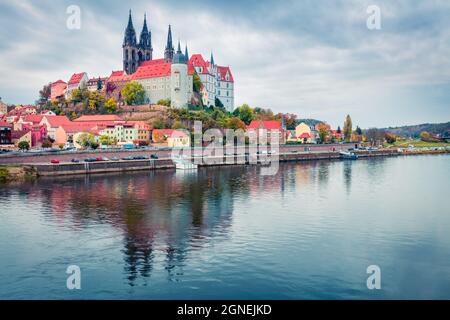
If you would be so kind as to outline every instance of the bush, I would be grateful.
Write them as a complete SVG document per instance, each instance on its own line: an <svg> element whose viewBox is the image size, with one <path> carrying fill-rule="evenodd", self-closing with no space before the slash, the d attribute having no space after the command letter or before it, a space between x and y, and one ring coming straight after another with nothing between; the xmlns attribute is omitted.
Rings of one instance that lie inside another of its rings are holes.
<svg viewBox="0 0 450 320"><path fill-rule="evenodd" d="M21 150L29 150L30 148L30 146L28 142L26 141L22 141L18 143L18 148Z"/></svg>
<svg viewBox="0 0 450 320"><path fill-rule="evenodd" d="M42 148L51 148L53 144L50 139L44 139L42 143Z"/></svg>

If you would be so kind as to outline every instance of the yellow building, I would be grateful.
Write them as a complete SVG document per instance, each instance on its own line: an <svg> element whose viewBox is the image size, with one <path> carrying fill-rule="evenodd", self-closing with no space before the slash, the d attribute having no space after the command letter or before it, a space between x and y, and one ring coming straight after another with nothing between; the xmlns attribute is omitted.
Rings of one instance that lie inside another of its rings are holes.
<svg viewBox="0 0 450 320"><path fill-rule="evenodd" d="M295 131L295 135L298 141L302 143L311 143L313 142L311 128L306 123L302 122L296 127Z"/></svg>

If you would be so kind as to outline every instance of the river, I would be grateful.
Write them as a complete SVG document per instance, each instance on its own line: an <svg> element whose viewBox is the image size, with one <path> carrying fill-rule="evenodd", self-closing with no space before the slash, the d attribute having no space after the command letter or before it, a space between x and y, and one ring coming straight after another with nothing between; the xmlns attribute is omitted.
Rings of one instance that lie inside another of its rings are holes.
<svg viewBox="0 0 450 320"><path fill-rule="evenodd" d="M450 299L450 220L449 197L450 155L432 155L370 159L351 161L323 161L280 164L279 172L273 176L259 175L260 168L253 166L202 168L195 172L160 171L56 178L42 178L34 182L0 187L0 299L378 299ZM71 265L79 266L81 273L81 290L68 290L66 268ZM381 289L369 290L367 286L367 266L378 265L381 271Z"/></svg>

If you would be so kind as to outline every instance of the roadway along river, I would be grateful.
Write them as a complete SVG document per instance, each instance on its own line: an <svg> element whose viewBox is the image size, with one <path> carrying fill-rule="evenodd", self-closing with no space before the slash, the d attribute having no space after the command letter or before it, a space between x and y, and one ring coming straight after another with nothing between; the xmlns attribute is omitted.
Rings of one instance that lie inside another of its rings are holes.
<svg viewBox="0 0 450 320"><path fill-rule="evenodd" d="M353 161L325 161L302 163L283 163L275 176L261 176L258 167L235 167L201 168L196 172L159 171L64 178L42 178L35 182L0 187L0 298L130 299L168 299L227 298L264 299L423 298L450 299L450 213L448 202L450 155L423 156L368 159ZM365 271L370 264L381 267L381 290L369 290L365 282L369 276ZM68 290L66 286L68 265L78 265L81 270L81 290Z"/></svg>

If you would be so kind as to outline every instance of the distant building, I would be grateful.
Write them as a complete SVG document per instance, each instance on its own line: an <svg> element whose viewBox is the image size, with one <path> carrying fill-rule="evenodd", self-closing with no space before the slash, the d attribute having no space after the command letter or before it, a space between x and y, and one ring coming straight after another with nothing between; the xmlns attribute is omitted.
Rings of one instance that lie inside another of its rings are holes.
<svg viewBox="0 0 450 320"><path fill-rule="evenodd" d="M276 132L278 133L278 144L286 144L286 130L282 126L281 121L269 121L253 120L247 127L248 134L253 138L252 140L257 138L259 142L259 138L263 135L265 129L267 136L267 143L273 143L272 139L272 135Z"/></svg>
<svg viewBox="0 0 450 320"><path fill-rule="evenodd" d="M66 99L70 99L72 96L72 92L76 89L80 89L84 87L87 87L88 77L86 72L80 72L82 73L77 73L73 74L69 81L67 85L67 88L65 93Z"/></svg>
<svg viewBox="0 0 450 320"><path fill-rule="evenodd" d="M152 133L152 139L154 143L161 144L165 144L169 147L186 147L190 146L190 136L183 131L172 129L154 129Z"/></svg>
<svg viewBox="0 0 450 320"><path fill-rule="evenodd" d="M4 115L8 113L8 108L6 104L2 101L1 96L0 98L0 116Z"/></svg>
<svg viewBox="0 0 450 320"><path fill-rule="evenodd" d="M31 146L32 148L32 135L31 130L23 129L25 130L13 130L11 133L11 142L17 147L20 142L27 142L30 148Z"/></svg>
<svg viewBox="0 0 450 320"><path fill-rule="evenodd" d="M57 80L57 81L52 83L51 86L51 100L59 99L65 95L67 87L67 83L61 80Z"/></svg>
<svg viewBox="0 0 450 320"><path fill-rule="evenodd" d="M296 127L295 131L295 135L298 141L302 143L313 143L313 137L312 132L310 126L303 122Z"/></svg>
<svg viewBox="0 0 450 320"><path fill-rule="evenodd" d="M2 121L0 121L0 145L9 145L12 143L11 136L12 129L12 125L6 122Z"/></svg>

